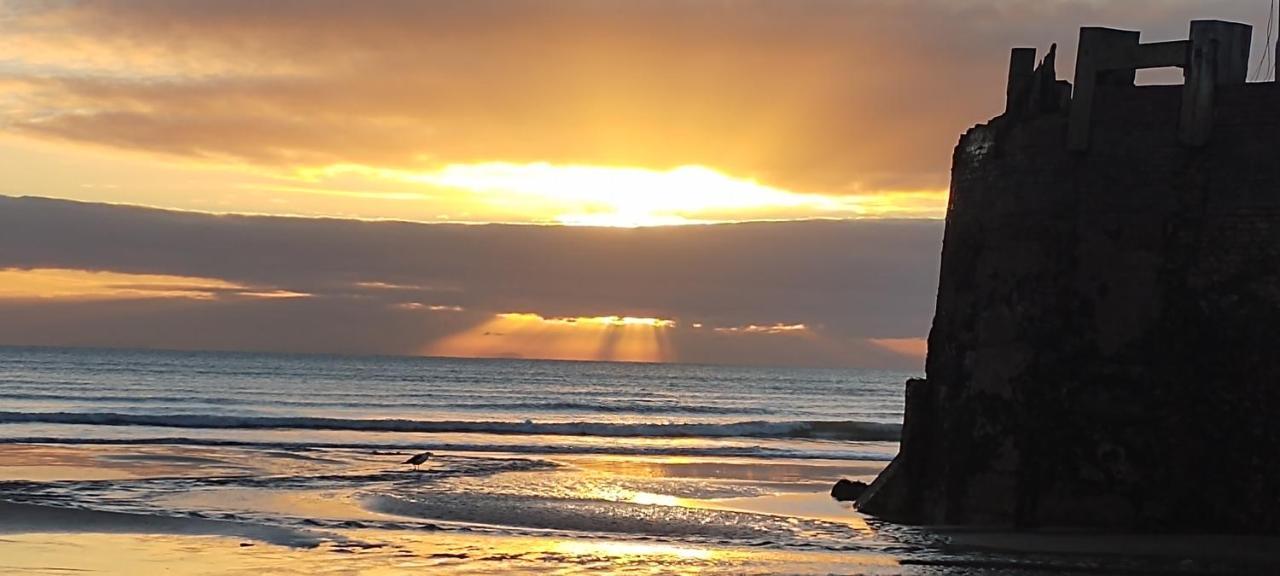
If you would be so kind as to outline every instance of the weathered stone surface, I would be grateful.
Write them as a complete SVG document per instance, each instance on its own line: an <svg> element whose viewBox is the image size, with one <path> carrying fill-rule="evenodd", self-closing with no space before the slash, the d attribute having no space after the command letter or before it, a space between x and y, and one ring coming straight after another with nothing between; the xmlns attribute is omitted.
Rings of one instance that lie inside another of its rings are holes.
<svg viewBox="0 0 1280 576"><path fill-rule="evenodd" d="M1096 86L1090 145L1084 152L1069 152L1065 136L1069 110L999 117L964 134L955 150L936 313L929 339L926 380L909 382L901 455L860 497L859 509L897 522L958 524L1079 525L1151 530L1280 532L1280 184L1280 85L1268 83L1219 86L1214 98L1212 131L1204 147L1183 146L1178 139L1181 86Z"/></svg>

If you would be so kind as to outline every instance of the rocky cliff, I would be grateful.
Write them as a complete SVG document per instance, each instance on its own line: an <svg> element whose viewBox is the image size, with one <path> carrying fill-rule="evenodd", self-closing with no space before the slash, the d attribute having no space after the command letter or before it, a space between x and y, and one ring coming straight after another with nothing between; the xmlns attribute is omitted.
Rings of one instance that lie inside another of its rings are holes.
<svg viewBox="0 0 1280 576"><path fill-rule="evenodd" d="M1212 100L1200 102L1208 131L1187 140L1189 86L1133 86L1133 66L1090 70L1100 80L1090 88L1084 145L1073 146L1069 135L1082 110L1081 65L1077 64L1076 93L1055 78L1051 56L1032 76L1011 64L1009 111L963 135L955 149L936 312L929 340L926 380L908 382L906 419L900 455L858 502L861 510L890 520L915 523L1103 526L1147 530L1279 532L1280 528L1280 87L1275 82L1246 84L1240 74L1210 78ZM1184 66L1190 84L1199 50L1221 50L1218 40L1197 44L1195 23ZM1089 61L1082 30L1081 63Z"/></svg>

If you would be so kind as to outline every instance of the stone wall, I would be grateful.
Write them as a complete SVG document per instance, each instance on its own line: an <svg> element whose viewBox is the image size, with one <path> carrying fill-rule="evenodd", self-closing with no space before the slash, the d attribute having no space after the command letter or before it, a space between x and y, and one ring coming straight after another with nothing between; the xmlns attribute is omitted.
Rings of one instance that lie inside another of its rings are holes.
<svg viewBox="0 0 1280 576"><path fill-rule="evenodd" d="M1190 148L1178 142L1181 86L1099 86L1095 95L1090 148L1079 153L1066 150L1067 111L1001 117L967 131L955 149L936 315L929 340L926 381L911 382L901 455L858 502L861 510L893 520L916 523L1104 526L1147 530L1280 532L1280 86L1270 83L1218 87L1208 145Z"/></svg>

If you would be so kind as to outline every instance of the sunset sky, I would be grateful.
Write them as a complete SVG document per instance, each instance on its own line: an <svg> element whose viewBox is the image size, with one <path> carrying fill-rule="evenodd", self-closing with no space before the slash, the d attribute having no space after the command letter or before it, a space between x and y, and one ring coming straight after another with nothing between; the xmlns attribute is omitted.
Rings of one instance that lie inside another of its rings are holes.
<svg viewBox="0 0 1280 576"><path fill-rule="evenodd" d="M1142 29L1144 41L1183 38L1193 17L1252 22L1258 55L1268 11L1266 2L1142 1L528 1L396 2L306 1L0 1L0 299L0 343L920 368L931 313L952 145L966 128L1001 112L1009 47L1059 45L1059 75L1069 78L1079 25Z"/></svg>

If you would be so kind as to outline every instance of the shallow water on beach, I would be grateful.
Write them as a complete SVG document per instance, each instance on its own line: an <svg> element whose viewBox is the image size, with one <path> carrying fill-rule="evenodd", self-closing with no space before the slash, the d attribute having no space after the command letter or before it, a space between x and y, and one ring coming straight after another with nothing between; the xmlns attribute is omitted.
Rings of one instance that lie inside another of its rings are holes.
<svg viewBox="0 0 1280 576"><path fill-rule="evenodd" d="M514 566L535 561L525 568L567 573L616 562L661 573L716 569L772 572L783 565L802 572L803 565L823 566L819 573L845 573L832 567L841 564L852 573L897 566L897 561L859 515L825 495L829 477L870 477L880 464L807 459L773 462L739 458L711 460L664 457L547 456L538 458L496 453L440 454L418 472L399 465L405 454L334 448L287 452L252 447L108 446L9 444L0 453L0 468L9 479L0 484L0 498L11 503L6 515L31 517L26 526L0 521L0 532L77 531L77 525L96 524L106 533L156 530L156 518L167 520L157 530L174 535L249 539L267 546L293 548L292 555L356 554L369 569L394 559L418 558L426 541L460 573L494 568L494 558L507 558ZM439 546L450 541L468 552ZM91 515L64 519L62 512ZM86 478L85 471L106 470Z"/></svg>
<svg viewBox="0 0 1280 576"><path fill-rule="evenodd" d="M22 513L56 526L63 511L97 515L88 522L105 526L144 524L157 517L189 524L165 524L167 533L252 539L268 545L313 549L382 550L390 544L443 535L472 547L533 548L543 569L583 567L583 557L621 558L642 549L652 558L629 566L717 566L727 557L738 570L770 554L795 561L809 553L867 555L866 565L896 564L868 544L872 533L860 516L825 495L831 483L842 477L869 479L894 455L901 417L901 383L909 374L850 370L793 370L628 364L10 348L0 351L0 499L23 506ZM492 550L449 560L459 570L487 565L476 558L507 554ZM419 472L399 463L422 449L437 453ZM530 551L510 556L517 565Z"/></svg>
<svg viewBox="0 0 1280 576"><path fill-rule="evenodd" d="M895 453L905 374L559 362L494 361L0 348L0 574L58 574L82 570L113 574L314 574L577 574L602 572L645 574L1039 574L1066 568L1099 572L1155 568L1189 574L1204 566L1138 558L989 552L980 546L956 547L943 533L878 523L831 499L826 492L837 478L870 480ZM436 453L419 471L400 463L421 449Z"/></svg>

